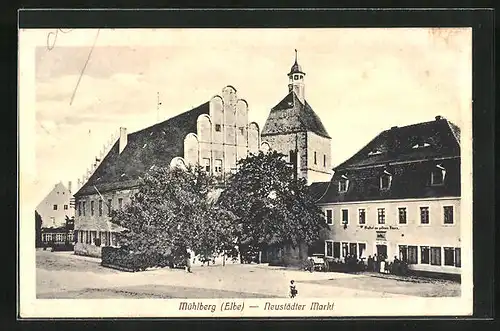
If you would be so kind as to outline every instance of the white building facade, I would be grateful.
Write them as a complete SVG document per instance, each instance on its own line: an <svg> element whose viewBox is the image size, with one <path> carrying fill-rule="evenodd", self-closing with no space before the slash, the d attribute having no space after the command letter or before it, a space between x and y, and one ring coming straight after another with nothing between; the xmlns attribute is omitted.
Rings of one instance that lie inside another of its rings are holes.
<svg viewBox="0 0 500 331"><path fill-rule="evenodd" d="M461 274L461 255L460 204L461 197L460 146L460 131L457 126L438 115L434 121L415 124L403 127L394 127L381 133L361 150L348 160L337 167L331 181L318 184L323 187L318 203L324 213L329 229L326 234L324 245L325 257L341 259L349 254L366 260L371 256L383 256L390 262L396 257L407 262L410 268L417 271L453 274Z"/></svg>

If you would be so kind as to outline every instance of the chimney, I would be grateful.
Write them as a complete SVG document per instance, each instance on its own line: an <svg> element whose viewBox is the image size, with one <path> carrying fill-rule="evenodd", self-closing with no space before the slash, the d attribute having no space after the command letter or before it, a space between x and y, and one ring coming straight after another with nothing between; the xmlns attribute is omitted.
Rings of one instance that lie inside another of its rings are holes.
<svg viewBox="0 0 500 331"><path fill-rule="evenodd" d="M68 189L71 194L72 191L72 182L70 181L68 181Z"/></svg>
<svg viewBox="0 0 500 331"><path fill-rule="evenodd" d="M120 131L119 146L119 154L121 154L127 144L127 129L124 127L120 127Z"/></svg>
<svg viewBox="0 0 500 331"><path fill-rule="evenodd" d="M442 119L442 116L439 115L435 117L436 122L437 121Z"/></svg>

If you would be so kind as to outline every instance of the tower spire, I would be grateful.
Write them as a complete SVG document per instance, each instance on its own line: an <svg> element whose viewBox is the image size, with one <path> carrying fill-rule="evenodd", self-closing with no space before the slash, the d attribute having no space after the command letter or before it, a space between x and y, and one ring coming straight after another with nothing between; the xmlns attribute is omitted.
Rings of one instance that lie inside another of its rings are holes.
<svg viewBox="0 0 500 331"><path fill-rule="evenodd" d="M295 50L295 63L297 63L298 59L298 53L296 48Z"/></svg>

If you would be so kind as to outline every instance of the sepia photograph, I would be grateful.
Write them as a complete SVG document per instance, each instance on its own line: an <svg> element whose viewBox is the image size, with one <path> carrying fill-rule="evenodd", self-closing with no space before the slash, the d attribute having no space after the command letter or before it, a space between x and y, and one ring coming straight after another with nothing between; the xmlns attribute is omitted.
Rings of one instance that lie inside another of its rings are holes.
<svg viewBox="0 0 500 331"><path fill-rule="evenodd" d="M20 297L21 317L164 317L369 316L472 315L472 28L463 28L153 29L19 29L19 179Z"/></svg>

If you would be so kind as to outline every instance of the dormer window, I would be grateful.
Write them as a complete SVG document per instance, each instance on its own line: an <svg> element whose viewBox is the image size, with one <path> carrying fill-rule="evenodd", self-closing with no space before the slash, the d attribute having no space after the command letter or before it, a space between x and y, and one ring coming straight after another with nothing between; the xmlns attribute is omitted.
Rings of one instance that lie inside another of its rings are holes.
<svg viewBox="0 0 500 331"><path fill-rule="evenodd" d="M378 150L373 150L369 152L368 155L368 156L372 156L381 154L382 152Z"/></svg>
<svg viewBox="0 0 500 331"><path fill-rule="evenodd" d="M386 169L380 177L380 189L382 190L386 190L390 189L391 184L392 180L392 174L390 174Z"/></svg>
<svg viewBox="0 0 500 331"><path fill-rule="evenodd" d="M347 192L349 183L347 176L343 175L342 175L339 181L339 192Z"/></svg>
<svg viewBox="0 0 500 331"><path fill-rule="evenodd" d="M412 146L413 149L424 148L429 147L430 145L429 143L425 142L420 142L422 143L418 143Z"/></svg>
<svg viewBox="0 0 500 331"><path fill-rule="evenodd" d="M440 165L437 165L431 172L431 185L443 185L446 173L446 172L445 168Z"/></svg>

